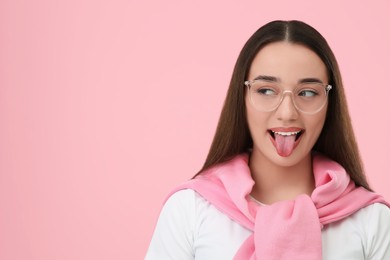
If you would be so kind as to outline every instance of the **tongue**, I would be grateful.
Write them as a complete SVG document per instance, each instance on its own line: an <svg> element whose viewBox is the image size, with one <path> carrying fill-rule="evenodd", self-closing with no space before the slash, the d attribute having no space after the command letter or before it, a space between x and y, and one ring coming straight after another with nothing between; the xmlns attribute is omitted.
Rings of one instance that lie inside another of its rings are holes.
<svg viewBox="0 0 390 260"><path fill-rule="evenodd" d="M283 136L278 134L275 134L275 138L276 148L279 155L284 157L288 157L292 153L294 146L296 135Z"/></svg>

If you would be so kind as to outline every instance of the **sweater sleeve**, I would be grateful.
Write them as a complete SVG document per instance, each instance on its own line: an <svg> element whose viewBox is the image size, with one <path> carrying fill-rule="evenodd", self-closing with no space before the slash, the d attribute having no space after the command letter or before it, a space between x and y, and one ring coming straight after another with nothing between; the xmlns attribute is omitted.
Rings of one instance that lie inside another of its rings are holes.
<svg viewBox="0 0 390 260"><path fill-rule="evenodd" d="M194 259L193 245L194 241L195 211L195 193L191 190L180 190L172 195L166 202L162 209L148 250L145 259L148 260L192 260Z"/></svg>
<svg viewBox="0 0 390 260"><path fill-rule="evenodd" d="M390 210L387 206L383 204L378 203L373 205L372 209L370 210L368 219L367 220L366 230L367 238L368 251L367 253L368 259L373 260L390 259Z"/></svg>

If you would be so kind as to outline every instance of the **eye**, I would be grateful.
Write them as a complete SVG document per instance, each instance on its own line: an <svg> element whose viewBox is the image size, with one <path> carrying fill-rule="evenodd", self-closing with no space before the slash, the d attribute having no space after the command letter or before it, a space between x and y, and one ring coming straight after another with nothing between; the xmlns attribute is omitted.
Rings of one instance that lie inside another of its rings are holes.
<svg viewBox="0 0 390 260"><path fill-rule="evenodd" d="M270 88L263 87L261 88L256 89L256 93L267 96L277 95L277 93L274 89Z"/></svg>
<svg viewBox="0 0 390 260"><path fill-rule="evenodd" d="M305 89L300 91L299 90L298 96L307 97L314 97L318 95L318 92L316 90L310 89Z"/></svg>

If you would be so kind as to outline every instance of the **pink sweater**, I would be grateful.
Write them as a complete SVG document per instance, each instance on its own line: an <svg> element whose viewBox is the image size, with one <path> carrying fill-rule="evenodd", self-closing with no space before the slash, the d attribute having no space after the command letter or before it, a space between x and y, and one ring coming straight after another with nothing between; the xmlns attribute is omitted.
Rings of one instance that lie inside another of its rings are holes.
<svg viewBox="0 0 390 260"><path fill-rule="evenodd" d="M337 163L319 154L313 155L313 169L316 187L311 196L301 195L294 200L284 201L261 207L248 198L254 184L248 165L248 154L237 155L233 160L210 169L193 179L175 188L171 194L179 190L189 188L196 191L222 212L243 226L254 232L241 246L235 257L240 260L245 259L321 259L322 255L321 230L324 225L340 220L347 217L362 208L373 203L379 202L390 206L382 197L377 194L368 191L362 187L357 187L343 168Z"/></svg>

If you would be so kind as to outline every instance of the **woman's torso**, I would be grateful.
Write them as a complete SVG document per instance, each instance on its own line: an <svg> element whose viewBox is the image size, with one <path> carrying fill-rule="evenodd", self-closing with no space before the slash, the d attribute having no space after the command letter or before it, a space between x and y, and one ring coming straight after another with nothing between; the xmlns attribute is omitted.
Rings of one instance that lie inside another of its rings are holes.
<svg viewBox="0 0 390 260"><path fill-rule="evenodd" d="M191 259L232 259L243 242L250 236L252 232L231 219L216 208L193 190L188 189L179 191L172 195L164 206L147 254L146 259L178 259L182 260ZM382 204L374 204L360 210L346 219L325 226L322 231L322 241L323 259L339 260L382 259L390 259L390 238L388 234L390 230L390 210Z"/></svg>

